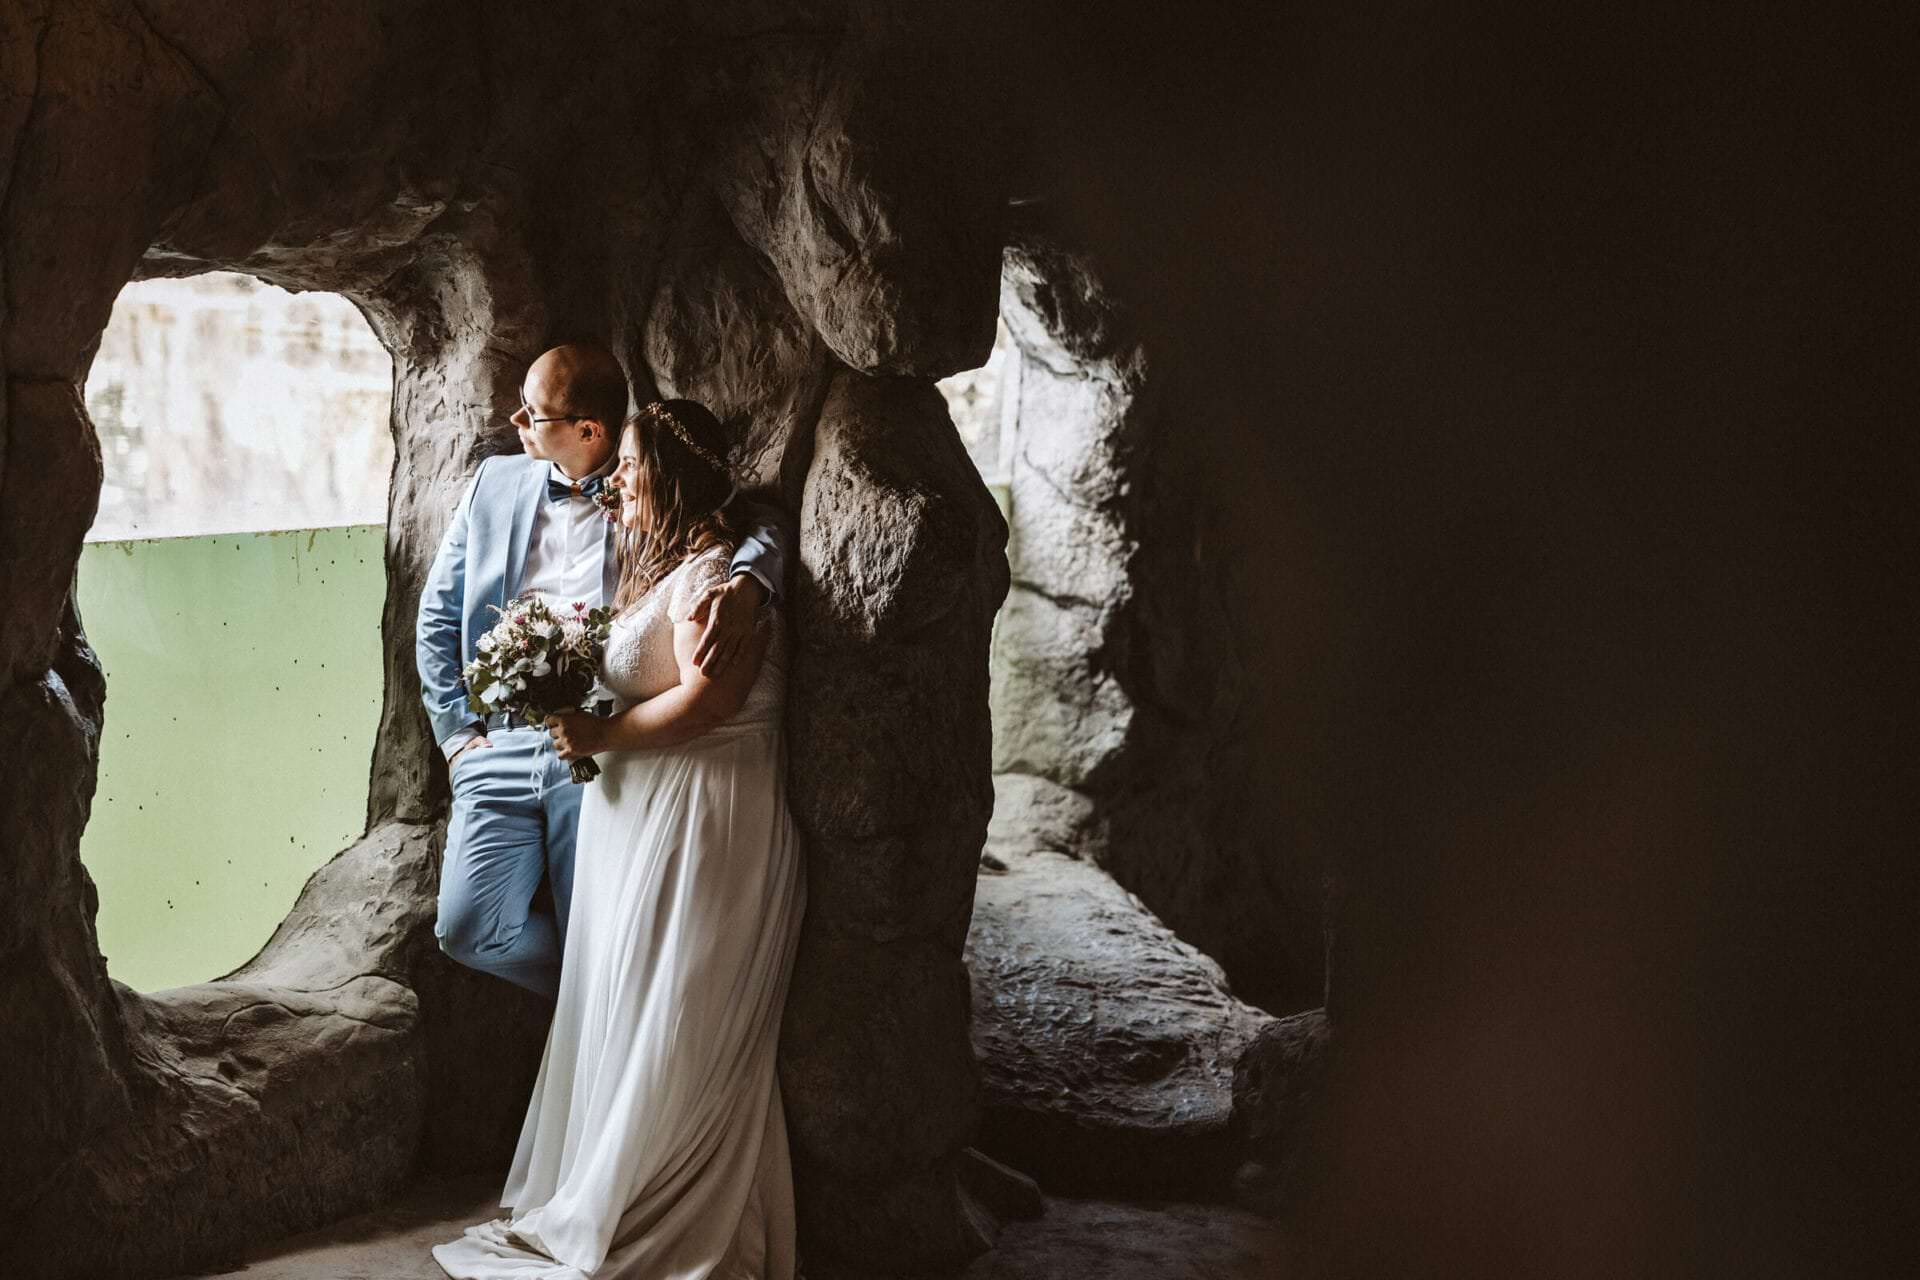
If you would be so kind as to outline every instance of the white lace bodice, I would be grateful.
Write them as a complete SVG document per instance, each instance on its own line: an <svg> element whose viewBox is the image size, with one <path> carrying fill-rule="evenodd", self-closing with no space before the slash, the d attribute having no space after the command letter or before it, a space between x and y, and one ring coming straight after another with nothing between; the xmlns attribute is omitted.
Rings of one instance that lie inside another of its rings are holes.
<svg viewBox="0 0 1920 1280"><path fill-rule="evenodd" d="M674 625L685 620L705 588L726 582L731 555L722 547L688 559L660 580L636 606L615 619L607 642L601 673L602 682L616 695L616 712L679 684L679 670L673 647ZM773 628L762 667L741 710L725 723L732 724L778 719L783 704L788 656L784 625L776 609L762 609L758 626Z"/></svg>

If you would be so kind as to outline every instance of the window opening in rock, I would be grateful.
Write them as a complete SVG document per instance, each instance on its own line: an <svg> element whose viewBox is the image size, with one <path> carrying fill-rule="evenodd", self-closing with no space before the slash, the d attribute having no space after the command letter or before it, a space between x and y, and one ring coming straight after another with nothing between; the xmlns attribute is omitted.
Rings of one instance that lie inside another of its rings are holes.
<svg viewBox="0 0 1920 1280"><path fill-rule="evenodd" d="M946 400L953 422L982 477L1005 511L1018 402L1019 363L1005 321L997 321L996 341L984 365L939 381L936 385Z"/></svg>
<svg viewBox="0 0 1920 1280"><path fill-rule="evenodd" d="M383 675L379 628L384 595L384 527L391 462L391 360L356 307L336 294L287 292L245 276L222 273L130 284L120 294L89 375L85 398L103 448L102 502L77 572L80 615L110 684L96 795L80 852L99 889L98 937L113 977L142 991L204 981L235 969L263 945L314 868L359 835L365 816L368 753L378 725Z"/></svg>
<svg viewBox="0 0 1920 1280"><path fill-rule="evenodd" d="M1170 805L1134 700L1149 635L1142 629L1134 574L1142 564L1137 442L1143 437L1144 364L1136 347L1115 342L1113 310L1084 266L1060 255L1013 248L1004 261L1001 295L1003 329L1008 333L1001 450L1006 462L1010 590L996 621L990 685L996 800L994 825L1003 838L1041 848L1067 850L1103 864L1113 837L1144 828L1140 820L1106 821L1137 801Z"/></svg>

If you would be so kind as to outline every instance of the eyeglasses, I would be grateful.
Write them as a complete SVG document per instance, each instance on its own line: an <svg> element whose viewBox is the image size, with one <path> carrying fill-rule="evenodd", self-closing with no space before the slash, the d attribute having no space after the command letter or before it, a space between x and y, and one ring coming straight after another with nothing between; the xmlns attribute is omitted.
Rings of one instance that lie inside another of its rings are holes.
<svg viewBox="0 0 1920 1280"><path fill-rule="evenodd" d="M559 415L543 417L535 416L532 407L523 401L518 411L518 415L524 415L530 424L560 421L561 422L584 420L588 415Z"/></svg>

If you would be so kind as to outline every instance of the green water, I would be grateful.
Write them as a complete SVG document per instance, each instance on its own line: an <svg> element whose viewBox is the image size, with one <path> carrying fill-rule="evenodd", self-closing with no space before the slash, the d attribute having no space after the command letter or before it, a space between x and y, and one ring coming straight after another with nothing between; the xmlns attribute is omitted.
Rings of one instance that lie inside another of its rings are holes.
<svg viewBox="0 0 1920 1280"><path fill-rule="evenodd" d="M88 544L81 555L78 580L82 621L107 673L107 695L98 788L80 854L99 888L98 934L111 977L144 991L221 977L254 955L286 913L309 874L361 834L382 689L379 624L385 588L381 526L354 527Z"/></svg>

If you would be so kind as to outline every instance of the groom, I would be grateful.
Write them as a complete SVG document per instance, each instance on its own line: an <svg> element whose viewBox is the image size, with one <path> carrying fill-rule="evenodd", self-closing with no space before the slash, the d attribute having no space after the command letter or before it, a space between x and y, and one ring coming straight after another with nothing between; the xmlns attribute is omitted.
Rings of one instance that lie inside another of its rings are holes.
<svg viewBox="0 0 1920 1280"><path fill-rule="evenodd" d="M453 514L421 594L415 649L423 699L437 740L448 761L453 801L443 858L436 937L454 960L554 998L573 878L574 837L582 791L555 753L546 730L497 714L483 720L468 709L462 671L496 618L486 607L540 591L563 610L578 600L594 607L611 601L617 582L612 530L593 497L612 477L629 394L624 373L610 352L593 344L570 344L547 351L530 367L522 386L520 408L511 416L525 453L483 459ZM753 632L756 609L776 596L784 565L783 536L774 525L756 526L732 561L730 582L704 603L706 627L697 659L704 670L717 671ZM544 873L550 885L553 913L537 908L532 901Z"/></svg>

